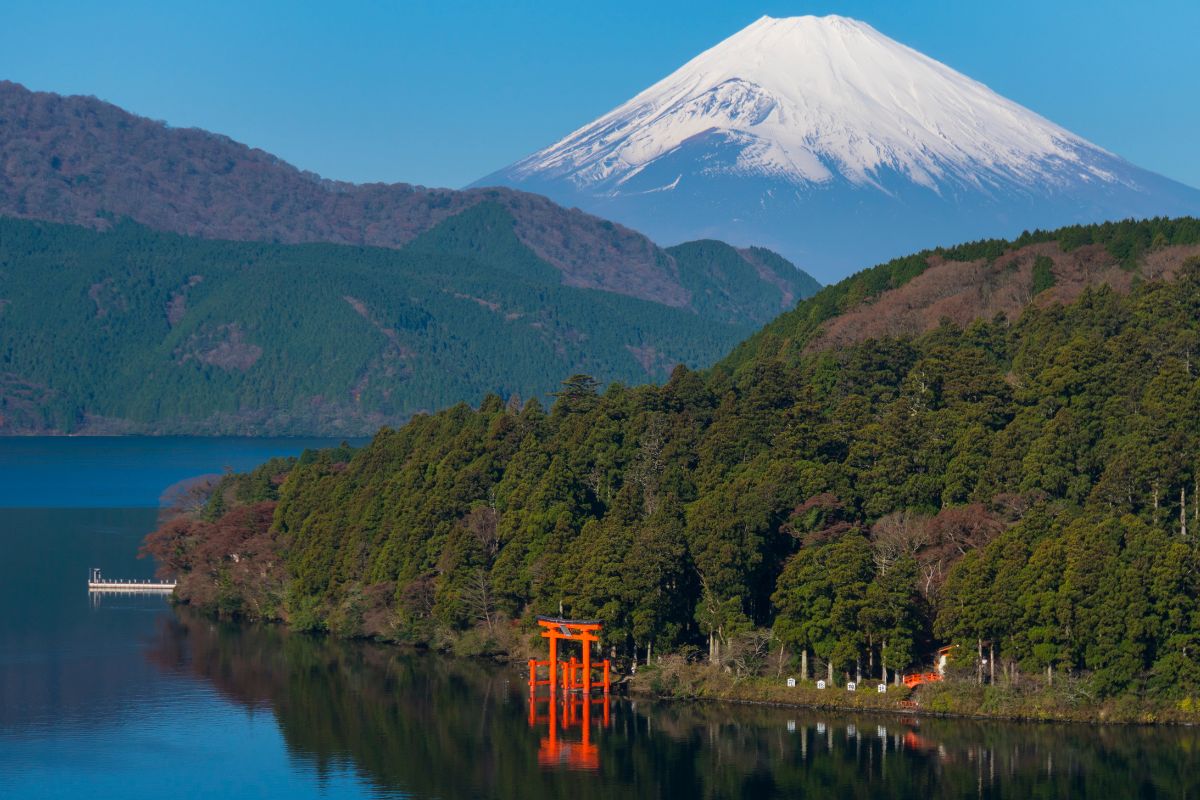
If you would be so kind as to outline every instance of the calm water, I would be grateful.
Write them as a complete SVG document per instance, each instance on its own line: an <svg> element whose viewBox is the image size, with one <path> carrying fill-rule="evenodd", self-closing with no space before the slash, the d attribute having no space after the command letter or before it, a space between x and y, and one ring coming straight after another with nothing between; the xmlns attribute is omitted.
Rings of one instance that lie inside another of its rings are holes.
<svg viewBox="0 0 1200 800"><path fill-rule="evenodd" d="M221 797L618 798L1200 798L1200 731L1020 725L842 715L770 708L614 702L554 709L554 735L546 702L532 708L517 670L402 653L395 648L315 639L271 627L234 627L172 610L161 598L107 597L93 603L82 586L87 567L96 565L112 576L148 577L153 566L136 558L137 545L156 520L155 500L165 485L185 477L295 449L303 443L176 439L165 441L0 440L0 507L0 641L0 798L202 798ZM127 508L70 508L105 497L122 499ZM29 474L79 494L56 495ZM17 508L35 496L60 507Z"/></svg>
<svg viewBox="0 0 1200 800"><path fill-rule="evenodd" d="M101 437L0 438L0 507L121 508L156 506L162 494L175 483L200 476L249 469L277 455L297 455L306 448L337 445L338 440L285 438Z"/></svg>

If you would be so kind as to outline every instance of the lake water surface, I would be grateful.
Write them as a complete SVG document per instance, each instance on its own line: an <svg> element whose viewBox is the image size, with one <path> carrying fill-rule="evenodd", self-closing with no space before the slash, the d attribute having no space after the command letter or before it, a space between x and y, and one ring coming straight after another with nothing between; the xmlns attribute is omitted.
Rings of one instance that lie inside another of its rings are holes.
<svg viewBox="0 0 1200 800"><path fill-rule="evenodd" d="M243 467L315 443L284 440L0 439L0 798L360 798L776 798L1200 798L1200 733L1191 729L1028 725L825 713L761 707L630 702L531 706L520 669L410 654L391 647L323 640L271 627L226 625L173 609L161 597L88 597L83 579L92 565L115 577L149 578L154 566L135 557L142 537L155 525L157 497L166 486L192 475Z"/></svg>

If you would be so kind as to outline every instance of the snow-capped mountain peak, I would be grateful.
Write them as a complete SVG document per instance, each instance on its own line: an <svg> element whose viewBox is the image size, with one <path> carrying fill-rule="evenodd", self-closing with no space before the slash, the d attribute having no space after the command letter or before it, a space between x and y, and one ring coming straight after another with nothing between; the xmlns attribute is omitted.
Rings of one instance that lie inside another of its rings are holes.
<svg viewBox="0 0 1200 800"><path fill-rule="evenodd" d="M829 278L915 248L1074 222L1200 210L1200 193L1138 168L943 64L885 36L866 23L838 16L778 18L764 17L699 55L617 108L548 147L475 184L503 184L540 192L641 229L664 243L706 236L775 248L819 277ZM845 235L847 223L857 227L852 241Z"/></svg>
<svg viewBox="0 0 1200 800"><path fill-rule="evenodd" d="M1061 160L1100 180L1111 180L1113 175L1083 163L1077 152L1089 143L948 67L886 37L867 24L840 16L779 18L764 17L699 56L610 113L515 166L516 176L568 172L578 186L607 185L613 189L696 135L718 133L743 146L736 161L714 167L739 174L781 177L804 183L824 183L839 174L855 184L872 184L879 169L892 169L930 189L949 176L976 181L981 171L1003 177L1030 180L1046 175L1045 161Z"/></svg>

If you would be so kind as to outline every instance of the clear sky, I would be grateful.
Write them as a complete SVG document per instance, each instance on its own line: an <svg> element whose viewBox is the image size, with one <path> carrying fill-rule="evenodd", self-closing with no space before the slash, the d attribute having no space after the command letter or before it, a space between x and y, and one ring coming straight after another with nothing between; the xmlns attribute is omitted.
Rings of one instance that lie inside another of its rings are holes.
<svg viewBox="0 0 1200 800"><path fill-rule="evenodd" d="M0 76L40 90L94 95L151 118L218 131L330 178L462 186L548 144L610 109L758 17L836 13L858 18L1132 162L1200 187L1200 46L1200 1L1112 2L1108 0L862 0L855 2L721 2L662 0L439 2L243 2L3 0L0 10Z"/></svg>

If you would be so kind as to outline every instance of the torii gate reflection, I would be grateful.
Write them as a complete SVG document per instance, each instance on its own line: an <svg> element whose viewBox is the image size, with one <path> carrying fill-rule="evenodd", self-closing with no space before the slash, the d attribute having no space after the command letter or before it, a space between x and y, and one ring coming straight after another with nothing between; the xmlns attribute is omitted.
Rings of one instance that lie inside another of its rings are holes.
<svg viewBox="0 0 1200 800"><path fill-rule="evenodd" d="M593 684L592 646L599 641L600 622L592 620L570 620L540 616L537 621L543 629L541 635L549 641L549 660L529 660L529 726L534 729L540 724L548 724L548 736L541 738L538 756L539 765L545 767L564 765L573 769L595 770L599 768L599 748L591 741L592 703L601 703L602 727L610 725L610 661L604 658L597 666L602 670L601 683ZM578 663L573 655L566 661L559 661L558 644L560 640L582 642L582 658ZM581 726L581 741L560 741L559 734L577 725ZM538 686L549 686L548 697L538 698ZM547 702L547 714L537 714L539 702ZM593 687L604 689L599 697L593 696ZM544 666L547 677L540 678L538 672Z"/></svg>

